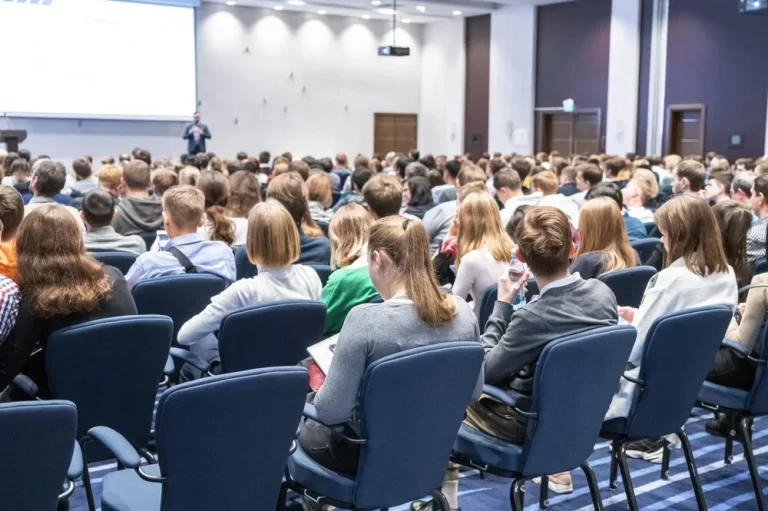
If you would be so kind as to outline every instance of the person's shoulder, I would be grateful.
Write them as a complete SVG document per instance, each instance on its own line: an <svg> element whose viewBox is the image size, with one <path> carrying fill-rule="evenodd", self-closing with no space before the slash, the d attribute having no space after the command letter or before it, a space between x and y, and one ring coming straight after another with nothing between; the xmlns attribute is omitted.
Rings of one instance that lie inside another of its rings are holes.
<svg viewBox="0 0 768 511"><path fill-rule="evenodd" d="M124 275L118 268L105 264L103 266L103 270L113 284L121 281L125 281Z"/></svg>

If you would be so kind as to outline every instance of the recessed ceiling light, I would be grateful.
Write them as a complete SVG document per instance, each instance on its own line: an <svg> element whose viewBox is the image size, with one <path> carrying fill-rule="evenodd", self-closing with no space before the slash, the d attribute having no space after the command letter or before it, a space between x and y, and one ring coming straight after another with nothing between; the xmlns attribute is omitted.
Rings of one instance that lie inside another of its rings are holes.
<svg viewBox="0 0 768 511"><path fill-rule="evenodd" d="M394 9L390 8L379 8L381 9L377 9L377 12L384 15L396 15L397 13L398 12Z"/></svg>
<svg viewBox="0 0 768 511"><path fill-rule="evenodd" d="M231 6L236 6L236 1L232 0L230 0L226 2L226 5Z"/></svg>
<svg viewBox="0 0 768 511"><path fill-rule="evenodd" d="M462 11L459 10L456 10L452 11L452 13L454 16L458 16L462 15Z"/></svg>
<svg viewBox="0 0 768 511"><path fill-rule="evenodd" d="M416 10L422 13L424 13L426 11L426 7L422 5L418 5L417 7L416 5Z"/></svg>
<svg viewBox="0 0 768 511"><path fill-rule="evenodd" d="M371 4L374 6L380 6L382 2L380 1L382 0L372 0Z"/></svg>
<svg viewBox="0 0 768 511"><path fill-rule="evenodd" d="M327 14L327 11L323 10L319 10L316 14L323 15Z"/></svg>
<svg viewBox="0 0 768 511"><path fill-rule="evenodd" d="M411 23L411 20L409 19L404 19L403 18L402 23L408 24Z"/></svg>
<svg viewBox="0 0 768 511"><path fill-rule="evenodd" d="M289 5L296 6L301 6L306 5L304 1L302 0L288 0L285 2Z"/></svg>
<svg viewBox="0 0 768 511"><path fill-rule="evenodd" d="M371 18L371 16L367 14L365 14L361 16L363 20L364 19L367 20Z"/></svg>
<svg viewBox="0 0 768 511"><path fill-rule="evenodd" d="M277 5L278 6L274 6L274 9L280 11L281 11L285 8L283 6Z"/></svg>

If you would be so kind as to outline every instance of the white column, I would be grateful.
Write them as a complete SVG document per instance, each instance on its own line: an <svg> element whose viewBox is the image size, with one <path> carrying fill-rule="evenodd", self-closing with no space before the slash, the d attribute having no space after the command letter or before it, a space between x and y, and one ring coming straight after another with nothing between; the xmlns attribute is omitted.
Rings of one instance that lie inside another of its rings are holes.
<svg viewBox="0 0 768 511"><path fill-rule="evenodd" d="M491 15L489 105L489 151L513 152L528 154L533 153L534 135L535 80L536 52L536 6L532 5L511 6L493 11Z"/></svg>
<svg viewBox="0 0 768 511"><path fill-rule="evenodd" d="M418 145L422 151L434 154L444 154L450 157L463 153L464 136L465 74L466 63L465 56L465 18L458 18L448 21L424 25L421 76L421 99L418 123Z"/></svg>
<svg viewBox="0 0 768 511"><path fill-rule="evenodd" d="M641 0L613 0L611 13L609 67L606 127L606 152L610 154L624 154L636 151L637 121L639 94L639 85L641 33Z"/></svg>
<svg viewBox="0 0 768 511"><path fill-rule="evenodd" d="M650 66L647 133L647 145L645 149L645 154L654 155L661 155L663 150L663 140L665 125L665 98L669 7L669 0L654 0Z"/></svg>

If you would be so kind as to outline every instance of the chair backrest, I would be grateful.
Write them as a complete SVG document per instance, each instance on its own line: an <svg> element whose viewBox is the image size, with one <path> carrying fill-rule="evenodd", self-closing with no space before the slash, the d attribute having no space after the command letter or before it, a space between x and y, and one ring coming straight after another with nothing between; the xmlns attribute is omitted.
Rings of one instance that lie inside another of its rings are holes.
<svg viewBox="0 0 768 511"><path fill-rule="evenodd" d="M538 476L570 470L584 462L592 452L607 410L635 340L637 332L632 326L610 326L591 330L555 339L545 347L538 361L535 371L531 408L539 416L534 420L530 420L523 450L523 474L527 476Z"/></svg>
<svg viewBox="0 0 768 511"><path fill-rule="evenodd" d="M712 366L716 351L719 347L732 317L732 308L724 305L718 305L683 310L664 315L655 320L648 331L643 349L639 377L644 383L642 390L637 388L629 415L626 432L629 436L637 438L657 437L676 432L687 420L703 383Z"/></svg>
<svg viewBox="0 0 768 511"><path fill-rule="evenodd" d="M316 221L317 226L323 231L324 235L324 236L328 237L329 228L329 224L328 222L320 221Z"/></svg>
<svg viewBox="0 0 768 511"><path fill-rule="evenodd" d="M108 252L93 252L89 253L90 256L106 265L112 266L120 270L125 276L126 275L138 256L134 253L122 251L112 251Z"/></svg>
<svg viewBox="0 0 768 511"><path fill-rule="evenodd" d="M641 264L645 264L651 257L658 246L661 245L661 240L657 238L646 238L633 241L630 244L633 249L636 250L640 258Z"/></svg>
<svg viewBox="0 0 768 511"><path fill-rule="evenodd" d="M220 354L223 372L228 373L256 368L295 365L308 356L306 348L321 341L323 337L326 309L322 302L298 300L288 300L277 302L262 303L230 313L222 320L218 336Z"/></svg>
<svg viewBox="0 0 768 511"><path fill-rule="evenodd" d="M498 297L498 285L495 284L486 289L479 306L477 310L478 320L479 326L481 333L484 332L487 321L491 314Z"/></svg>
<svg viewBox="0 0 768 511"><path fill-rule="evenodd" d="M50 392L55 399L68 399L76 404L79 417L77 439L82 438L90 428L99 425L111 427L120 433L136 448L146 447L149 440L154 402L170 348L173 325L169 317L150 316L122 316L97 320L61 329L51 334L46 347L46 370ZM85 451L90 462L110 456L96 444L88 444Z"/></svg>
<svg viewBox="0 0 768 511"><path fill-rule="evenodd" d="M232 248L235 256L236 276L237 280L254 277L258 274L257 267L251 263L248 258L246 246L240 245Z"/></svg>
<svg viewBox="0 0 768 511"><path fill-rule="evenodd" d="M648 284L650 280L657 272L655 268L648 266L640 266L636 267L613 271L601 275L597 278L603 282L614 292L618 306L639 307Z"/></svg>
<svg viewBox="0 0 768 511"><path fill-rule="evenodd" d="M157 237L157 232L148 231L148 232L139 232L140 237L144 240L147 250L149 251L154 243Z"/></svg>
<svg viewBox="0 0 768 511"><path fill-rule="evenodd" d="M661 235L655 223L656 222L646 222L644 224L647 234L648 237L659 239Z"/></svg>
<svg viewBox="0 0 768 511"><path fill-rule="evenodd" d="M173 340L175 344L177 334L182 325L188 320L205 309L210 302L212 297L224 291L226 287L226 281L218 276L207 274L186 274L153 278L137 283L132 292L139 314L153 314L167 316L173 320Z"/></svg>
<svg viewBox="0 0 768 511"><path fill-rule="evenodd" d="M756 415L763 415L768 414L768 371L766 371L766 364L757 364L755 378L749 399L748 406L750 412ZM768 354L768 314L766 314L757 341L756 350L760 359L764 359Z"/></svg>
<svg viewBox="0 0 768 511"><path fill-rule="evenodd" d="M319 277L323 286L325 286L333 270L330 266L326 265L320 265L312 264L308 266L315 270Z"/></svg>
<svg viewBox="0 0 768 511"><path fill-rule="evenodd" d="M28 510L55 511L73 452L77 422L77 409L73 403L65 401L37 401L0 404L0 451L2 459L0 463L0 510Z"/></svg>
<svg viewBox="0 0 768 511"><path fill-rule="evenodd" d="M309 379L306 369L295 367L279 367L221 375L175 386L165 392L159 400L156 424L157 447L161 474L168 479L164 485L161 509L167 511L198 509L275 509L283 473L305 402Z"/></svg>
<svg viewBox="0 0 768 511"><path fill-rule="evenodd" d="M764 258L757 261L754 265L754 274L756 275L760 274L765 273L768 271L768 260Z"/></svg>
<svg viewBox="0 0 768 511"><path fill-rule="evenodd" d="M440 486L451 449L479 375L483 357L482 347L476 342L450 342L405 351L377 360L368 367L364 376L360 394L361 432L367 443L362 449L356 481L354 503L357 508L367 509L394 506L426 495Z"/></svg>
<svg viewBox="0 0 768 511"><path fill-rule="evenodd" d="M341 198L341 192L337 191L332 191L332 206L335 206ZM343 182L342 185L343 187Z"/></svg>

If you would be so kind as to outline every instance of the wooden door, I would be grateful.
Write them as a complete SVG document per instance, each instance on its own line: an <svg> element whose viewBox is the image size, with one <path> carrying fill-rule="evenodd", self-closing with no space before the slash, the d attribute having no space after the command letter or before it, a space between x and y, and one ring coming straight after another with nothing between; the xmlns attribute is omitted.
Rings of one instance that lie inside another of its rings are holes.
<svg viewBox="0 0 768 511"><path fill-rule="evenodd" d="M537 131L536 152L547 152L558 151L565 157L575 154L592 154L601 152L601 113L599 109L584 109L586 110L569 113L558 111L539 111L537 118L538 127Z"/></svg>
<svg viewBox="0 0 768 511"><path fill-rule="evenodd" d="M695 155L704 156L706 110L704 104L690 104L688 105L669 105L667 114L665 145L667 154L677 154L683 156Z"/></svg>
<svg viewBox="0 0 768 511"><path fill-rule="evenodd" d="M543 115L542 120L543 124L542 128L543 132L539 151L543 151L549 153L553 151L558 151L565 156L570 155L573 135L573 123L572 114L568 113L549 113Z"/></svg>
<svg viewBox="0 0 768 511"><path fill-rule="evenodd" d="M600 153L600 140L601 134L599 114L592 112L584 112L582 113L575 113L573 116L574 127L573 128L573 146L570 154L595 154Z"/></svg>
<svg viewBox="0 0 768 511"><path fill-rule="evenodd" d="M417 114L396 114L374 113L374 153L384 155L389 152L399 152L406 153L418 147L417 142Z"/></svg>

